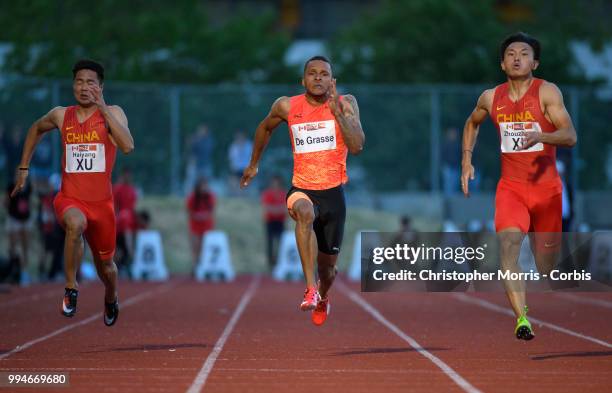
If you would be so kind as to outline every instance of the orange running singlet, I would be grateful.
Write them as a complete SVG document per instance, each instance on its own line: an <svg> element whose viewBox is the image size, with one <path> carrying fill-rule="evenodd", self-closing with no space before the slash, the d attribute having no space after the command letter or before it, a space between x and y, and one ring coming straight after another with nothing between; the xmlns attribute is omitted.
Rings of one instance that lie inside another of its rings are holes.
<svg viewBox="0 0 612 393"><path fill-rule="evenodd" d="M112 190L111 177L116 155L116 147L110 139L107 124L102 114L97 109L84 123L79 123L76 113L77 106L71 106L66 109L61 132L63 145L62 166L62 181L61 192L65 197L91 202L112 199Z"/></svg>
<svg viewBox="0 0 612 393"><path fill-rule="evenodd" d="M294 168L292 184L296 187L309 190L323 190L336 187L347 182L348 178L346 172L346 162L348 151L343 139L340 127L327 103L317 106L311 105L306 99L306 95L302 95L290 97L290 109L288 117L288 123L293 152Z"/></svg>
<svg viewBox="0 0 612 393"><path fill-rule="evenodd" d="M539 97L539 89L544 80L534 78L532 83L525 95L517 102L511 101L508 94L509 86L507 82L496 87L491 112L492 119L499 131L501 154L501 178L524 183L538 183L559 178L556 168L556 149L553 145L539 143L526 150L520 150L522 144L524 132L528 131L547 132L556 131L556 127L547 120L541 109Z"/></svg>

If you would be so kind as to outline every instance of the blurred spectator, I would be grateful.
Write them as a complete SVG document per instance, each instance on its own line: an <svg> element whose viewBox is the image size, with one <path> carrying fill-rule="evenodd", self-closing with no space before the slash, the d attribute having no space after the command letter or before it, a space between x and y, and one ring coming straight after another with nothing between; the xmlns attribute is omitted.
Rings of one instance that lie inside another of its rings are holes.
<svg viewBox="0 0 612 393"><path fill-rule="evenodd" d="M193 269L197 266L202 246L202 239L204 234L208 231L214 229L214 211L216 202L215 196L209 189L208 184L205 178L201 178L197 182L192 193L188 197L186 203L188 214L190 230L190 242L192 253Z"/></svg>
<svg viewBox="0 0 612 393"><path fill-rule="evenodd" d="M44 135L37 146L34 152L30 165L29 177L31 179L34 192L38 192L40 188L45 188L48 184L48 180L52 173L53 160L52 159L52 140L50 135Z"/></svg>
<svg viewBox="0 0 612 393"><path fill-rule="evenodd" d="M414 242L416 238L415 232L412 226L412 221L410 217L406 215L400 217L400 225L398 230L393 237L392 245L399 244L410 244Z"/></svg>
<svg viewBox="0 0 612 393"><path fill-rule="evenodd" d="M31 281L27 270L28 266L28 239L32 228L31 213L31 203L30 199L31 193L31 187L28 182L24 189L12 198L9 197L16 184L12 180L6 188L5 199L5 205L8 213L6 221L6 230L8 235L9 255L10 263L13 269L13 273L18 279L20 285L28 285ZM21 255L19 255L19 247L21 250Z"/></svg>
<svg viewBox="0 0 612 393"><path fill-rule="evenodd" d="M187 165L187 169L185 185L185 190L191 190L197 178L212 178L213 174L213 158L214 138L210 133L207 124L199 124L193 136L188 140L189 152L189 159Z"/></svg>
<svg viewBox="0 0 612 393"><path fill-rule="evenodd" d="M57 220L54 209L53 201L60 187L54 187L51 182L49 180L40 183L38 193L39 200L38 213L38 222L39 228L43 242L43 250L39 265L39 281L49 280L53 281L59 277L61 278L63 273L63 261L65 232Z"/></svg>
<svg viewBox="0 0 612 393"><path fill-rule="evenodd" d="M558 159L556 163L557 170L561 179L562 185L562 232L570 232L573 218L573 211L572 206L573 194L572 189L569 185L567 181L566 170L566 166L564 162Z"/></svg>
<svg viewBox="0 0 612 393"><path fill-rule="evenodd" d="M459 140L459 134L457 128L451 127L446 130L444 141L441 148L443 189L444 195L448 196L459 192L460 188L460 184L461 144Z"/></svg>
<svg viewBox="0 0 612 393"><path fill-rule="evenodd" d="M266 234L267 240L266 242L268 261L269 266L272 271L277 258L280 241L283 232L287 209L286 202L286 191L282 185L282 179L278 176L274 176L271 180L269 187L262 192L261 197L261 201L264 215L264 219L266 226Z"/></svg>
<svg viewBox="0 0 612 393"><path fill-rule="evenodd" d="M150 228L151 219L149 211L145 209L144 209L137 212L137 230L146 230Z"/></svg>
<svg viewBox="0 0 612 393"><path fill-rule="evenodd" d="M7 160L6 153L4 146L5 144L6 132L4 123L0 120L0 168L3 172L7 164Z"/></svg>
<svg viewBox="0 0 612 393"><path fill-rule="evenodd" d="M252 142L246 138L242 132L237 132L233 141L229 148L228 155L230 167L230 190L235 193L239 191L239 182L244 170L249 164L252 148Z"/></svg>
<svg viewBox="0 0 612 393"><path fill-rule="evenodd" d="M23 145L22 130L20 125L16 124L11 129L10 135L2 134L2 145L6 161L6 178L8 182L12 182L15 176L15 172L21 159L21 154Z"/></svg>
<svg viewBox="0 0 612 393"><path fill-rule="evenodd" d="M117 181L113 186L113 195L115 207L116 221L116 240L117 240L115 261L116 261L121 274L124 276L129 276L130 266L133 256L135 244L135 232L137 228L136 206L137 202L137 192L132 183L132 177L130 168L124 166Z"/></svg>

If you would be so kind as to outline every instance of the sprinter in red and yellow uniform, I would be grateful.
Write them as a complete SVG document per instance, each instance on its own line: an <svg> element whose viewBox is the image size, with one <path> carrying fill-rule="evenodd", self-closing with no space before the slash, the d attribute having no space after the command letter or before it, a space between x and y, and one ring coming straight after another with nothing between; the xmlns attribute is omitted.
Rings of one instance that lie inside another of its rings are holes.
<svg viewBox="0 0 612 393"><path fill-rule="evenodd" d="M556 169L556 146L572 147L576 144L577 136L571 119L564 105L562 94L555 84L532 77L540 62L540 44L535 38L523 33L517 33L506 38L501 45L501 67L507 77L507 82L483 92L479 99L476 107L466 122L463 137L462 172L461 183L464 194L469 195L468 181L474 178L474 167L470 164L480 125L489 114L499 131L501 158L501 178L498 184L496 194L495 226L501 243L500 255L502 269L520 273L518 259L523 238L528 232L538 269L542 273L549 273L557 259L560 247L562 226L562 184ZM506 291L517 318L515 334L518 339L530 340L535 336L526 315L525 283L505 281Z"/></svg>
<svg viewBox="0 0 612 393"><path fill-rule="evenodd" d="M66 107L56 107L34 123L29 130L24 145L21 162L16 175L16 184L13 194L18 193L26 183L31 158L37 144L45 133L56 128L60 130L63 149L62 160L62 180L61 189L53 202L58 221L66 231L65 244L65 291L62 307L62 315L73 318L76 312L78 289L76 273L83 256L83 235L90 246L98 274L105 286L105 307L103 318L105 324L110 327L116 322L119 311L117 295L117 268L113 260L115 249L115 222L111 178L117 147L126 154L133 150L134 142L129 130L126 115L119 106L107 105L103 96L104 69L101 64L90 60L80 60L73 67L73 92L77 105Z"/></svg>
<svg viewBox="0 0 612 393"><path fill-rule="evenodd" d="M337 272L336 265L342 242L346 212L343 185L347 182L346 165L347 153L357 154L362 151L365 138L361 123L356 99L350 95L339 96L336 90L336 81L333 77L331 63L324 56L316 56L306 61L302 83L306 91L299 96L277 98L269 113L257 128L251 160L241 179L241 186L245 188L257 173L260 159L274 129L283 121L288 124L293 151L294 165L292 186L287 195L287 207L290 215L296 222L296 240L307 287L299 309L305 311L312 310L312 321L317 326L324 323L330 311L328 293ZM315 282L314 267L316 258L319 283Z"/></svg>

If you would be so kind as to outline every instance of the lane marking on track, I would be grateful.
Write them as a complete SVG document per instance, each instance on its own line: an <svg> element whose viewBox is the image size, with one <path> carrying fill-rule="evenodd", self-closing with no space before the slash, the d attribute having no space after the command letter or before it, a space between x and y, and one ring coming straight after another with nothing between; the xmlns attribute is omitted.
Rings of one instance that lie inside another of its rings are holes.
<svg viewBox="0 0 612 393"><path fill-rule="evenodd" d="M557 296L573 301L577 303L587 304L604 307L612 310L612 302L600 299L589 298L568 293L558 293Z"/></svg>
<svg viewBox="0 0 612 393"><path fill-rule="evenodd" d="M482 392L471 384L447 364L439 358L434 355L421 346L416 340L404 332L388 320L374 307L367 302L364 298L341 282L336 283L340 290L348 297L368 313L375 319L394 333L400 338L406 342L420 354L432 362L446 375L462 389L466 392L471 393L477 393Z"/></svg>
<svg viewBox="0 0 612 393"><path fill-rule="evenodd" d="M260 276L255 276L247 289L242 296L238 305L229 321L215 345L213 349L202 366L192 384L187 391L187 393L196 393L202 390L213 367L226 342L245 309L248 304L254 295L259 285L261 280Z"/></svg>
<svg viewBox="0 0 612 393"><path fill-rule="evenodd" d="M12 350L11 351L0 354L0 360L3 360L14 354L22 351L42 342L78 327L89 323L97 319L103 319L99 312L79 322L67 325L48 334L19 345ZM127 307L136 304L153 295L165 292L178 284L179 283L169 283L162 286L134 296L120 303L121 308Z"/></svg>
<svg viewBox="0 0 612 393"><path fill-rule="evenodd" d="M612 348L612 344L602 340L568 329L552 323L547 322L537 318L529 317L530 321L549 328L556 331L579 338L583 339L608 348ZM503 307L488 301L480 299L461 293L454 293L453 296L457 299L464 302L474 304L489 310L515 317L514 313L511 309Z"/></svg>

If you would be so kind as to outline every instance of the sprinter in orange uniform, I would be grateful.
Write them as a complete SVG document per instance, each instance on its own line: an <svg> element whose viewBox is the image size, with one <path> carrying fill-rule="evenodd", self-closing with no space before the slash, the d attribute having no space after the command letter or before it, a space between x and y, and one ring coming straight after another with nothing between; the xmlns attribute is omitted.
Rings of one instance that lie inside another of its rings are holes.
<svg viewBox="0 0 612 393"><path fill-rule="evenodd" d="M241 187L246 187L257 174L260 158L275 128L284 120L288 124L294 159L292 186L287 195L287 207L290 215L296 222L296 240L307 287L299 309L305 311L312 310L312 322L318 326L324 323L330 311L328 293L337 273L336 265L342 242L346 212L343 186L348 180L346 172L347 153L358 154L362 151L365 138L361 123L356 99L350 95L339 96L336 90L336 81L333 77L331 63L324 56L314 56L306 62L302 82L306 92L298 96L278 98L272 106L270 112L256 129L251 160L241 179ZM319 281L315 283L314 266L316 258Z"/></svg>
<svg viewBox="0 0 612 393"><path fill-rule="evenodd" d="M518 259L523 238L528 232L538 269L542 273L549 273L557 259L561 243L562 219L562 184L556 169L556 146L572 147L576 144L577 136L571 119L564 105L562 94L555 84L532 77L540 62L540 44L535 38L523 33L517 33L506 38L501 45L501 67L507 77L507 82L483 92L474 110L467 120L464 128L461 183L464 194L469 195L468 181L474 179L474 167L470 164L480 125L489 114L499 132L501 156L501 178L498 184L496 194L495 226L501 242L501 269L519 272ZM526 315L527 311L524 282L513 282L505 281L506 292L517 318L515 334L518 339L529 340L535 336Z"/></svg>
<svg viewBox="0 0 612 393"><path fill-rule="evenodd" d="M78 289L76 273L83 256L83 234L90 246L97 272L105 287L103 320L107 326L111 326L117 321L119 310L117 292L117 268L113 260L115 249L115 215L113 203L111 176L115 160L117 147L126 154L133 150L134 142L129 130L126 115L119 106L107 105L103 97L104 68L99 63L89 60L80 60L73 67L73 92L77 105L68 107L56 107L34 123L29 129L24 145L21 162L17 171L14 195L24 187L28 174L30 161L37 144L45 133L56 128L60 129L63 149L61 189L53 202L58 220L66 231L65 244L65 273L66 281L64 298L62 304L62 315L72 318L76 312Z"/></svg>

